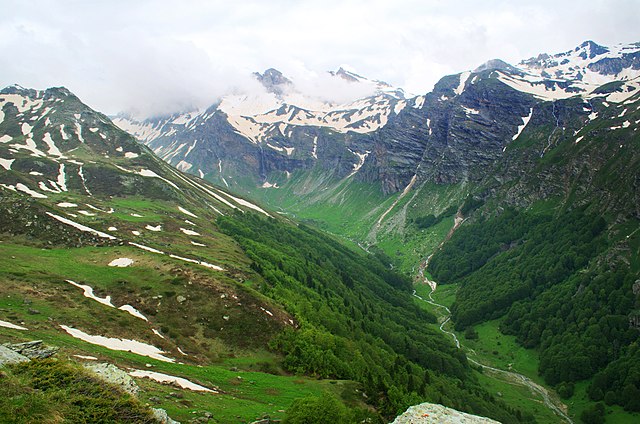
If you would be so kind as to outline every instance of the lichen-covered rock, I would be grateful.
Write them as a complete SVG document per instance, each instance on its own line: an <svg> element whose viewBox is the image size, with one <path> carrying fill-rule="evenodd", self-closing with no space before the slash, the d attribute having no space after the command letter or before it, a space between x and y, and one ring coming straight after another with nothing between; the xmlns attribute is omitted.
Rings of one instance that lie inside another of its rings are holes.
<svg viewBox="0 0 640 424"><path fill-rule="evenodd" d="M5 346L0 345L0 368L6 364L14 364L23 362L27 362L31 359L14 351Z"/></svg>
<svg viewBox="0 0 640 424"><path fill-rule="evenodd" d="M156 419L158 423L163 424L179 424L181 423L170 418L165 410L160 408L151 408L152 411L155 419Z"/></svg>
<svg viewBox="0 0 640 424"><path fill-rule="evenodd" d="M58 351L57 347L46 346L40 339L35 341L13 344L4 344L5 347L19 354L31 359L44 359L52 356Z"/></svg>
<svg viewBox="0 0 640 424"><path fill-rule="evenodd" d="M133 395L137 395L139 391L139 387L131 377L124 371L112 364L106 363L99 363L97 364L85 364L84 367L92 372L104 381L120 386L125 391Z"/></svg>
<svg viewBox="0 0 640 424"><path fill-rule="evenodd" d="M396 418L392 424L425 424L429 423L448 424L499 424L499 422L491 419L461 412L438 404L427 403L423 403L411 407L404 413Z"/></svg>

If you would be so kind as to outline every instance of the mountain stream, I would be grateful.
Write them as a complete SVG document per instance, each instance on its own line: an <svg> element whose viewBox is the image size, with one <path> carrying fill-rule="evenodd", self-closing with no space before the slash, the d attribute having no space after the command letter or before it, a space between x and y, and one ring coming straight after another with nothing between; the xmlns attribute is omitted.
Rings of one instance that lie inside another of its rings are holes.
<svg viewBox="0 0 640 424"><path fill-rule="evenodd" d="M574 423L566 413L566 406L558 399L550 395L547 389L521 374L492 367L481 363L474 359L467 357L468 361L477 366L481 367L486 374L491 374L495 377L509 382L515 384L527 387L533 392L538 394L543 400L546 407L550 409L557 415L570 424ZM414 289L413 296L436 307L436 310L445 311L439 318L442 322L439 327L440 331L452 337L455 344L459 350L463 347L460 342L455 333L445 329L451 318L451 310L446 306L438 303L433 299L432 294L437 290L437 283L431 280L424 274L430 262L433 255L432 253L420 264L418 272L419 276L418 278L429 285L431 289L427 299L418 295ZM448 240L464 221L462 214L458 213L455 218L454 225L440 245L436 248L436 252ZM474 354L473 350L469 349Z"/></svg>
<svg viewBox="0 0 640 424"><path fill-rule="evenodd" d="M480 367L488 374L492 374L497 378L529 388L532 392L536 393L542 398L545 405L546 406L568 423L573 424L572 420L565 412L566 406L550 395L548 390L540 385L534 382L529 378L521 374L492 367L481 363L471 358L467 357L468 361L475 365ZM428 300L418 295L414 289L413 296L436 307L437 309L445 311L445 314L441 315L440 319L444 318L439 327L440 331L452 337L455 344L458 349L462 348L460 342L455 333L449 331L444 328L451 318L451 310L446 306L435 302L432 296L437 287L437 283L428 279L427 277L423 275L424 269L422 266L420 271L425 281L431 288ZM428 263L430 256L426 262Z"/></svg>

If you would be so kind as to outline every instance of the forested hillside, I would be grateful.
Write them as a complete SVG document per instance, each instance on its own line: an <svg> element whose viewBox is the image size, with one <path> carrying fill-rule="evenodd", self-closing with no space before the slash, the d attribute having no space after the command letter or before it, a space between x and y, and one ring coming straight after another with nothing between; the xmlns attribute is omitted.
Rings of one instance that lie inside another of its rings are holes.
<svg viewBox="0 0 640 424"><path fill-rule="evenodd" d="M436 318L417 307L410 294L411 285L408 279L388 270L375 258L350 250L340 243L307 226L284 225L276 220L255 215L236 214L219 218L217 222L222 231L235 238L254 262L252 266L263 278L257 285L262 292L285 306L285 310L299 320L301 328L284 332L272 342L272 347L285 354L284 365L289 371L326 377L356 380L363 384L364 393L369 401L380 408L384 415L391 417L413 404L428 401L452 405L456 408L507 422L531 421L519 411L510 409L483 389L475 382L465 356L441 334L426 325L434 322Z"/></svg>
<svg viewBox="0 0 640 424"><path fill-rule="evenodd" d="M560 393L570 397L575 382L595 377L588 390L590 398L596 402L605 399L608 405L617 404L630 411L640 411L637 399L640 377L637 373L637 356L640 331L630 320L640 307L637 298L637 260L631 263L622 255L614 256L611 252L637 249L638 237L626 237L628 226L607 225L603 217L595 214L592 208L582 207L570 211L537 213L531 211L507 209L501 213L480 217L474 224L462 226L442 249L434 255L430 271L440 283L458 283L460 287L452 311L457 330L488 320L504 317L500 329L506 334L515 335L522 346L539 349L540 355L539 373L548 384L558 387Z"/></svg>

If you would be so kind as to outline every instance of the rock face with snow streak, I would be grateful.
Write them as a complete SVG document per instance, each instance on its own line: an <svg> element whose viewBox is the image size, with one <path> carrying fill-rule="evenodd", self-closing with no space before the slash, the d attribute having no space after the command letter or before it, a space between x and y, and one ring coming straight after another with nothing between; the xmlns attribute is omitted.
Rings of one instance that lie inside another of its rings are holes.
<svg viewBox="0 0 640 424"><path fill-rule="evenodd" d="M340 182L349 178L378 186L384 194L401 192L416 175L419 183L430 182L438 184L477 183L487 177L487 169L503 158L508 147L531 127L566 128L569 124L577 130L603 109L602 102L619 104L633 98L640 92L640 45L634 44L606 47L587 41L574 49L553 55L545 54L511 65L497 59L491 60L473 70L442 78L430 94L407 98L404 93L378 81L372 81L342 69L330 74L355 86L368 86L374 90L371 94L355 101L339 105L311 100L296 91L295 83L273 68L255 76L267 89L266 95L230 95L206 110L137 122L124 118L117 119L116 123L133 134L165 160L181 169L241 192L273 192L286 184L294 172L304 180L293 189L301 194L313 187L327 188L327 181ZM563 105L576 99L584 100L584 104ZM539 146L538 155L544 154L545 146Z"/></svg>
<svg viewBox="0 0 640 424"><path fill-rule="evenodd" d="M438 404L427 403L423 403L411 407L404 413L396 418L392 424L429 424L433 423L444 424L499 424L499 422L491 419L461 412L454 409L448 408Z"/></svg>
<svg viewBox="0 0 640 424"><path fill-rule="evenodd" d="M251 93L244 95L230 95L203 111L190 112L159 119L150 119L140 122L123 116L113 119L115 123L135 136L165 160L184 171L203 176L214 182L232 187L248 183L261 186L274 176L320 166L324 172L339 178L347 177L359 165L362 155L371 150L372 140L368 135L382 128L415 100L406 98L402 91L379 81L372 81L342 69L327 75L337 86L364 93L360 98L336 102L303 93L297 89L294 83L275 69L269 69L262 74L256 73L256 79L265 87L266 93Z"/></svg>

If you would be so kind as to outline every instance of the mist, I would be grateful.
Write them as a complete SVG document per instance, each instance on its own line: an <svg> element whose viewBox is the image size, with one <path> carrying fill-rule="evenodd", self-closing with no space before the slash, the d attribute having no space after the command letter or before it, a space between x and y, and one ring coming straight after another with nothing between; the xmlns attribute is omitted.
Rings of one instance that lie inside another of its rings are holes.
<svg viewBox="0 0 640 424"><path fill-rule="evenodd" d="M126 112L140 118L207 107L229 93L262 90L251 74L272 67L278 69L295 82L298 89L319 100L342 103L370 94L372 88L332 78L327 72L346 65L370 80L381 80L415 94L425 94L442 76L474 68L489 59L498 57L512 64L543 52L554 53L568 50L588 39L604 44L640 41L637 18L640 13L640 2L630 0L553 2L549 0L513 2L490 0L481 3L469 0L453 2L408 0L303 1L277 0L263 2L255 0L223 1L186 1L179 4L165 0L90 2L38 0L30 1L4 0L0 24L0 54L3 58L0 74L0 87L16 83L26 87L41 89L53 86L66 86L90 106L109 115Z"/></svg>

